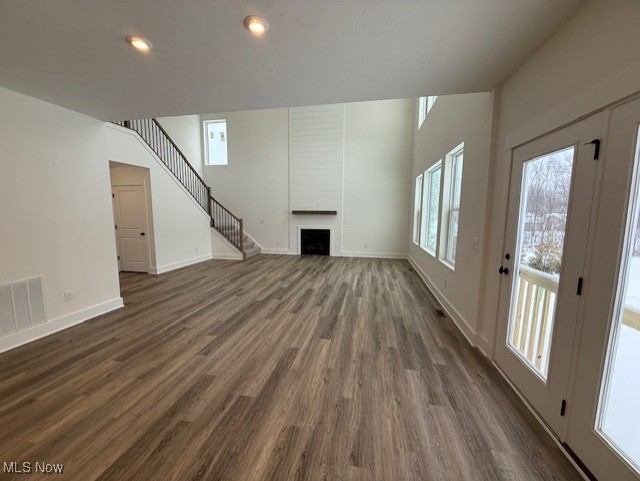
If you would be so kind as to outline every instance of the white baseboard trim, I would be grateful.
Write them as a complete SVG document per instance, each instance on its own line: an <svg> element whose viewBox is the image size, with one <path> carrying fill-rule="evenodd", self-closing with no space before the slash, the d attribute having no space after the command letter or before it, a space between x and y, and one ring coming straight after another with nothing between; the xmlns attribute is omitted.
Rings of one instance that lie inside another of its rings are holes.
<svg viewBox="0 0 640 481"><path fill-rule="evenodd" d="M484 355L486 357L491 360L492 356L491 354L490 343L488 339L484 336L478 335L476 335L476 344L479 349Z"/></svg>
<svg viewBox="0 0 640 481"><path fill-rule="evenodd" d="M243 259L242 254L238 253L237 254L231 253L219 253L213 255L213 259L218 260L227 260L242 261Z"/></svg>
<svg viewBox="0 0 640 481"><path fill-rule="evenodd" d="M477 341L477 334L470 326L463 317L438 289L428 276L416 262L408 255L408 260L414 269L425 284L434 295L445 311L465 337L469 343L471 345L479 348L479 344Z"/></svg>
<svg viewBox="0 0 640 481"><path fill-rule="evenodd" d="M282 248L262 248L261 254L265 254L284 255L297 255L296 253L289 250L290 249Z"/></svg>
<svg viewBox="0 0 640 481"><path fill-rule="evenodd" d="M562 453L569 461L585 481L589 481L591 480L568 452L560 441L550 429L537 412L529 403L526 399L506 375L493 360L492 363L497 372L501 375L514 392L532 414L536 420L543 428L546 433L553 441Z"/></svg>
<svg viewBox="0 0 640 481"><path fill-rule="evenodd" d="M124 305L122 297L119 297L51 320L23 331L5 336L0 338L0 353L7 351L42 338L84 322L87 320L123 307Z"/></svg>
<svg viewBox="0 0 640 481"><path fill-rule="evenodd" d="M346 257L369 258L373 258L396 259L408 259L408 253L401 253L379 252L374 252L346 251L341 251L343 252L334 255L338 257Z"/></svg>
<svg viewBox="0 0 640 481"><path fill-rule="evenodd" d="M150 274L160 274L172 271L180 268L185 267L192 265L212 259L211 253L206 255L200 256L171 263L160 266L150 267Z"/></svg>

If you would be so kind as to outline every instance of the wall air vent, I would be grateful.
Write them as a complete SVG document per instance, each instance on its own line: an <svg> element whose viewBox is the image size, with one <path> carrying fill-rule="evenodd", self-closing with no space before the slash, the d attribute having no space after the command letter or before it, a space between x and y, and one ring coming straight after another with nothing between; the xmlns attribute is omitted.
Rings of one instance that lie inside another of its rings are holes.
<svg viewBox="0 0 640 481"><path fill-rule="evenodd" d="M3 336L21 331L43 323L47 321L42 284L42 277L36 277L0 286L0 336Z"/></svg>

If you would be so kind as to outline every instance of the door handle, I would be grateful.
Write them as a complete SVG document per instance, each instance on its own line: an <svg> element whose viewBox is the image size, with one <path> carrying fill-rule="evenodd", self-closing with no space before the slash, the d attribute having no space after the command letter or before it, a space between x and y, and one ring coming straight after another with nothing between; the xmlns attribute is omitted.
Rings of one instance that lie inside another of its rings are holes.
<svg viewBox="0 0 640 481"><path fill-rule="evenodd" d="M139 235L144 236L145 236L145 233L143 232Z"/></svg>
<svg viewBox="0 0 640 481"><path fill-rule="evenodd" d="M504 267L502 266L500 266L499 271L498 269L499 274L503 274L504 272Z"/></svg>
<svg viewBox="0 0 640 481"><path fill-rule="evenodd" d="M498 269L499 274L501 274L508 275L509 271L510 270L506 267L500 266L499 271Z"/></svg>

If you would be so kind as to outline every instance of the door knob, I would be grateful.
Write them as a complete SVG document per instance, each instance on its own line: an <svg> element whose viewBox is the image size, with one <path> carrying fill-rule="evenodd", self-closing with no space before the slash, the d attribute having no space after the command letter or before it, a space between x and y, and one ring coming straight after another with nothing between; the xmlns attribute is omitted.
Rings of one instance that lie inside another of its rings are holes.
<svg viewBox="0 0 640 481"><path fill-rule="evenodd" d="M144 236L145 236L145 233L143 232L139 235Z"/></svg>
<svg viewBox="0 0 640 481"><path fill-rule="evenodd" d="M503 266L500 266L499 271L498 269L499 274L503 274L505 269Z"/></svg>
<svg viewBox="0 0 640 481"><path fill-rule="evenodd" d="M509 269L505 267L501 266L500 267L498 271L501 274L508 275L509 271Z"/></svg>

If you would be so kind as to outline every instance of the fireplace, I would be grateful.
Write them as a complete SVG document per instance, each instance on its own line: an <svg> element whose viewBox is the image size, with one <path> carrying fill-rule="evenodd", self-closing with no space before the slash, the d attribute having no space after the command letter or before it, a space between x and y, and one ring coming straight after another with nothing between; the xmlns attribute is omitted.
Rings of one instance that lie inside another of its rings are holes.
<svg viewBox="0 0 640 481"><path fill-rule="evenodd" d="M330 255L330 229L301 229L301 255Z"/></svg>

